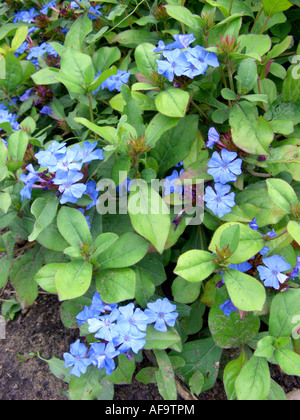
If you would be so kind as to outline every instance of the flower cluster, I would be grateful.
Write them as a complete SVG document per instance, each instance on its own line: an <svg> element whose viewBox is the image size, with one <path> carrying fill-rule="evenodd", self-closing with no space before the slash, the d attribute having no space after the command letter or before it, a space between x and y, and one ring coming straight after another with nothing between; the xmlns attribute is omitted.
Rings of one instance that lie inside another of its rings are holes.
<svg viewBox="0 0 300 420"><path fill-rule="evenodd" d="M135 308L134 304L130 303L125 306L119 306L116 304L108 304L102 301L100 294L97 291L94 296L90 307L85 306L84 310L77 315L77 321L80 326L86 323L89 325L88 329L99 342L93 342L88 351L87 347L78 340L71 345L70 352L64 354L65 365L67 368L72 367L70 374L78 376L85 373L89 365L93 365L100 369L104 368L107 375L111 375L115 367L115 363L114 358L123 353L130 357L129 352L131 351L137 354L146 344L146 334L147 326L154 323L154 328L158 331L166 332L168 326L174 327L178 315L175 311L176 305L171 304L167 298L159 299L155 302L149 303L144 311L139 308Z"/></svg>
<svg viewBox="0 0 300 420"><path fill-rule="evenodd" d="M87 210L97 204L97 198L98 194L95 181L91 181L86 184L78 182L85 179L88 165L91 161L104 159L102 149L96 149L97 142L92 143L85 141L82 146L76 144L72 147L67 148L65 143L60 143L54 140L45 151L39 151L35 156L41 168L39 173L34 169L32 163L25 168L30 172L26 175L23 174L19 177L25 186L20 192L22 199L26 198L31 199L32 188L41 188L45 190L58 190L58 194L61 204L70 203L76 203L79 198L85 193L91 197L93 201L87 208Z"/></svg>
<svg viewBox="0 0 300 420"><path fill-rule="evenodd" d="M222 149L220 153L215 151L212 156L207 165L210 168L206 171L214 178L215 184L215 190L210 186L207 187L205 192L204 199L206 205L213 213L219 217L222 217L226 214L230 213L235 204L235 193L230 193L231 187L227 183L237 181L237 176L242 174L242 159L237 158L237 153L229 151L226 149ZM215 143L218 142L219 137L215 129L209 131L209 139L207 143L207 147L212 148Z"/></svg>
<svg viewBox="0 0 300 420"><path fill-rule="evenodd" d="M3 123L7 122L11 124L12 129L16 131L19 130L20 127L17 121L16 121L18 117L14 114L10 112L4 104L0 104L0 124Z"/></svg>
<svg viewBox="0 0 300 420"><path fill-rule="evenodd" d="M186 35L174 35L175 42L167 45L162 41L159 41L158 47L153 51L156 53L161 53L161 59L157 60L158 69L158 73L164 76L171 82L173 82L175 77L185 76L193 80L197 76L205 74L209 66L215 67L219 67L219 63L216 54L205 50L204 48L198 45L193 48L188 46L196 40L193 34Z"/></svg>
<svg viewBox="0 0 300 420"><path fill-rule="evenodd" d="M92 92L94 94L100 90L100 88L103 89L107 89L111 92L115 91L115 90L119 92L121 91L121 86L128 83L131 74L130 72L122 71L118 69L116 75L113 75L109 77L103 82L99 88ZM96 78L101 75L101 71L99 71L95 78Z"/></svg>

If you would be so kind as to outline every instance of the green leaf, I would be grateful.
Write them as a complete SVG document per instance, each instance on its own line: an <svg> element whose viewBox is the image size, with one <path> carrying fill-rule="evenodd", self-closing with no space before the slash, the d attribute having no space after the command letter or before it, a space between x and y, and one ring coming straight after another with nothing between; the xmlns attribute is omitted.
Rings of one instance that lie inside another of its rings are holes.
<svg viewBox="0 0 300 420"><path fill-rule="evenodd" d="M244 151L251 154L265 155L269 155L269 144L273 141L274 135L273 131L269 123L262 117L255 118L255 108L251 103L245 102L241 102L238 104L234 104L230 112L230 123L232 130L232 137L235 144Z"/></svg>
<svg viewBox="0 0 300 420"><path fill-rule="evenodd" d="M165 132L173 128L177 125L180 120L181 119L168 117L158 113L152 120L147 127L145 133L145 142L147 146L154 146L155 144L161 137Z"/></svg>
<svg viewBox="0 0 300 420"><path fill-rule="evenodd" d="M134 299L136 287L136 283L135 274L134 270L127 268L121 268L117 269L111 269L101 270L96 276L96 290L100 293L101 297L105 302L110 303L118 303L123 301L130 300Z"/></svg>
<svg viewBox="0 0 300 420"><path fill-rule="evenodd" d="M32 305L36 299L38 295L38 286L35 280L35 276L38 271L43 265L43 261L41 253L41 247L38 246L32 249L31 249L14 261L10 271L10 281L17 294L18 300L23 309L28 307Z"/></svg>
<svg viewBox="0 0 300 420"><path fill-rule="evenodd" d="M91 244L92 240L91 234L86 220L83 214L77 210L69 207L63 206L58 214L57 220L57 224L59 231L66 241L72 246L79 247L88 243Z"/></svg>
<svg viewBox="0 0 300 420"><path fill-rule="evenodd" d="M216 268L216 263L213 261L214 257L211 253L205 251L197 250L192 250L185 253L179 257L174 273L188 281L196 283L201 282L212 274Z"/></svg>
<svg viewBox="0 0 300 420"><path fill-rule="evenodd" d="M117 68L115 67L110 68L112 69L105 70L97 77L91 82L88 88L88 90L90 93L96 90L101 86L103 82L109 78L109 77L117 74Z"/></svg>
<svg viewBox="0 0 300 420"><path fill-rule="evenodd" d="M42 245L42 246L46 248L54 251L61 252L68 246L68 244L59 232L57 227L56 220L38 235L37 241Z"/></svg>
<svg viewBox="0 0 300 420"><path fill-rule="evenodd" d="M210 310L209 315L209 326L213 339L218 346L225 349L242 347L249 340L255 337L259 331L260 327L260 322L259 318L251 313L246 313L242 320L238 312L232 312L230 317L226 316L219 306L225 302L228 298L226 291L222 290L223 291L218 291L215 303Z"/></svg>
<svg viewBox="0 0 300 420"><path fill-rule="evenodd" d="M40 269L37 273L35 277L35 280L40 287L48 293L57 294L57 290L55 284L55 276L58 270L64 266L66 264L62 263L52 263L46 265Z"/></svg>
<svg viewBox="0 0 300 420"><path fill-rule="evenodd" d="M155 286L149 274L140 268L137 267L135 270L136 276L136 290L135 297L138 303L141 307L145 308L150 300L150 298L154 295L155 291Z"/></svg>
<svg viewBox="0 0 300 420"><path fill-rule="evenodd" d="M158 176L162 178L166 172L180 161L185 159L190 153L193 143L197 137L199 120L197 116L193 115L189 115L180 120L178 124L173 128L164 133L156 144L154 149L151 150L150 154L159 164Z"/></svg>
<svg viewBox="0 0 300 420"><path fill-rule="evenodd" d="M294 221L290 221L287 226L288 233L289 233L296 242L300 245L300 225L298 222Z"/></svg>
<svg viewBox="0 0 300 420"><path fill-rule="evenodd" d="M217 347L212 338L208 338L206 339L196 340L188 342L183 345L183 350L180 355L185 361L185 365L177 370L183 376L187 384L191 378L198 370L204 375L205 381L202 392L212 388L216 381L219 369L219 362L223 351L221 348ZM178 354L173 352L170 354Z"/></svg>
<svg viewBox="0 0 300 420"><path fill-rule="evenodd" d="M57 84L58 82L57 78L59 70L55 68L47 67L46 67L31 75L32 79L36 85L44 85Z"/></svg>
<svg viewBox="0 0 300 420"><path fill-rule="evenodd" d="M95 74L91 57L76 50L72 48L69 48L62 54L60 62L61 66L61 71L57 77L57 79L64 83L69 91L72 92L72 91L77 92L77 90L73 90L73 84L74 84L82 88L84 93L84 87L93 82ZM67 80L69 79L71 83ZM61 77L63 74L63 78Z"/></svg>
<svg viewBox="0 0 300 420"><path fill-rule="evenodd" d="M90 286L92 278L92 265L87 262L79 260L75 260L67 264L65 264L56 272L55 279L55 284L58 294L60 301L74 299L83 295L86 293Z"/></svg>
<svg viewBox="0 0 300 420"><path fill-rule="evenodd" d="M288 214L292 213L292 207L290 206L296 207L299 201L295 192L291 186L285 181L280 179L268 179L267 182L268 192L271 199L276 205Z"/></svg>
<svg viewBox="0 0 300 420"><path fill-rule="evenodd" d="M11 135L8 140L8 152L9 158L13 159L14 161L21 162L23 161L24 155L26 151L29 139L29 137L27 133L21 130L18 130Z"/></svg>
<svg viewBox="0 0 300 420"><path fill-rule="evenodd" d="M249 92L254 89L254 88L257 83L258 77L256 60L250 58L248 59L243 60L239 66L237 78L238 82L238 92L243 95L248 93Z"/></svg>
<svg viewBox="0 0 300 420"><path fill-rule="evenodd" d="M177 390L173 368L170 360L166 352L162 350L154 350L153 352L156 358L159 370L155 372L155 375L157 383L158 389L164 400L177 400Z"/></svg>
<svg viewBox="0 0 300 420"><path fill-rule="evenodd" d="M271 336L267 336L263 338L257 343L257 348L255 352L255 356L257 357L261 357L265 358L269 360L272 359L275 350L274 345L275 338Z"/></svg>
<svg viewBox="0 0 300 420"><path fill-rule="evenodd" d="M38 355L39 358L45 362L47 362L49 368L52 374L57 378L65 382L66 383L70 383L71 377L72 377L69 373L69 369L65 367L65 361L54 357L48 360L42 358Z"/></svg>
<svg viewBox="0 0 300 420"><path fill-rule="evenodd" d="M247 357L245 352L243 350L242 352L238 359L234 360L233 360L226 365L224 372L223 380L226 393L228 400L235 400L236 398L235 386L235 382L241 371L247 361Z"/></svg>
<svg viewBox="0 0 300 420"><path fill-rule="evenodd" d="M166 6L165 6L168 14L173 18L194 30L194 31L198 31L202 32L201 20L198 15L194 15L189 9L179 5L174 5L170 4Z"/></svg>
<svg viewBox="0 0 300 420"><path fill-rule="evenodd" d="M290 1L286 0L262 0L263 5L266 16L270 16L271 17L273 16L277 13L285 11L294 5Z"/></svg>
<svg viewBox="0 0 300 420"><path fill-rule="evenodd" d="M10 194L6 192L1 192L0 190L0 208L3 212L5 215L8 211L8 210L12 203L12 200Z"/></svg>
<svg viewBox="0 0 300 420"><path fill-rule="evenodd" d="M269 334L276 338L281 337L288 337L291 335L294 328L296 324L295 321L296 317L300 315L300 289L291 289L283 293L278 294L273 298L270 312L269 329Z"/></svg>
<svg viewBox="0 0 300 420"><path fill-rule="evenodd" d="M251 358L242 369L235 382L235 388L238 400L242 400L255 401L264 400L268 397L270 390L271 384L271 380L269 368L268 363L264 358L260 358L253 356Z"/></svg>
<svg viewBox="0 0 300 420"><path fill-rule="evenodd" d="M74 118L74 121L85 126L86 127L97 134L102 138L108 142L110 144L118 144L118 140L117 131L114 127L107 126L98 126L95 124L84 118Z"/></svg>
<svg viewBox="0 0 300 420"><path fill-rule="evenodd" d="M179 277L176 277L172 284L172 292L174 299L176 302L185 304L192 303L199 297L201 286L201 282L197 283L191 283L178 276Z"/></svg>
<svg viewBox="0 0 300 420"><path fill-rule="evenodd" d="M104 72L104 71L109 69L116 61L120 60L121 56L121 54L120 50L116 47L102 47L96 51L92 58L94 65L95 69L98 71Z"/></svg>
<svg viewBox="0 0 300 420"><path fill-rule="evenodd" d="M15 89L22 83L22 69L21 65L19 61L14 55L11 51L5 55L5 78L1 79L0 82L0 86L6 90L8 94L14 93Z"/></svg>
<svg viewBox="0 0 300 420"><path fill-rule="evenodd" d="M283 372L287 374L288 375L296 376L300 376L300 355L286 348L279 348L281 349L276 349L274 354L275 358Z"/></svg>
<svg viewBox="0 0 300 420"><path fill-rule="evenodd" d="M227 100L231 100L233 101L237 99L237 96L235 92L228 88L223 88L225 89L222 89L221 93L223 98Z"/></svg>
<svg viewBox="0 0 300 420"><path fill-rule="evenodd" d="M155 45L159 42L159 37L158 33L141 30L130 30L122 32L121 32L117 35L111 40L111 43L118 43L122 45L124 45L128 48L135 48L141 44L146 43L155 44Z"/></svg>
<svg viewBox="0 0 300 420"><path fill-rule="evenodd" d="M153 44L143 43L136 48L135 53L135 59L138 70L143 74L146 78L151 80L152 75L157 73L157 65L156 61L157 59L157 55L153 52L156 47Z"/></svg>
<svg viewBox="0 0 300 420"><path fill-rule="evenodd" d="M107 232L99 235L98 235L93 244L93 246L95 249L92 256L92 260L94 261L98 255L105 251L115 242L116 242L119 237L116 233Z"/></svg>
<svg viewBox="0 0 300 420"><path fill-rule="evenodd" d="M169 117L176 118L182 118L186 115L188 103L189 103L190 97L188 92L178 89L174 88L170 88L160 93L156 96L155 103L158 111L162 114Z"/></svg>
<svg viewBox="0 0 300 420"><path fill-rule="evenodd" d="M97 257L97 261L101 266L101 268L121 268L128 267L137 263L144 258L148 250L149 242L140 236L132 232L128 232L116 240L108 249L104 251Z"/></svg>
<svg viewBox="0 0 300 420"><path fill-rule="evenodd" d="M233 254L228 260L228 262L234 264L238 264L248 260L261 251L265 243L261 234L253 230L249 226L242 223L238 223L240 230L240 236L238 246L236 250ZM214 253L216 253L217 249L221 249L220 241L223 233L228 227L236 225L236 223L225 223L218 228L215 232L209 246L209 250Z"/></svg>
<svg viewBox="0 0 300 420"><path fill-rule="evenodd" d="M176 330L170 330L169 328L167 332L163 332L155 330L153 325L148 325L146 333L147 334L145 338L146 339L146 343L144 347L145 350L154 350L152 349L162 350L170 348L175 344L181 343L181 339Z"/></svg>
<svg viewBox="0 0 300 420"><path fill-rule="evenodd" d="M229 252L234 253L237 249L239 244L240 236L240 225L236 224L228 227L222 232L220 240L220 250L222 251L224 248L229 247Z"/></svg>
<svg viewBox="0 0 300 420"><path fill-rule="evenodd" d="M135 364L134 360L128 360L127 356L124 354L120 354L118 357L118 367L114 370L109 378L109 381L115 384L122 385L127 384L131 384L132 381L132 377L135 370Z"/></svg>
<svg viewBox="0 0 300 420"><path fill-rule="evenodd" d="M140 109L138 103L132 95L130 89L127 85L123 84L121 88L121 92L124 100L126 104L124 107L123 112L127 117L127 123L131 125L135 128L138 137L144 136L145 131L145 126L143 120L142 114Z"/></svg>
<svg viewBox="0 0 300 420"><path fill-rule="evenodd" d="M31 207L31 212L35 217L36 221L35 222L34 227L32 232L28 238L29 242L36 240L40 233L48 227L52 222L57 214L57 210L59 202L56 197L52 197L48 199L41 197L36 199L33 203Z"/></svg>
<svg viewBox="0 0 300 420"><path fill-rule="evenodd" d="M89 33L92 32L93 28L92 22L89 18L87 13L84 13L75 20L70 29L66 35L65 39L64 46L68 48L68 47L73 48L77 50L83 50L84 40Z"/></svg>
<svg viewBox="0 0 300 420"><path fill-rule="evenodd" d="M89 401L97 399L98 396L103 388L102 381L106 375L104 368L100 370L98 368L93 366L89 366L87 370L86 374L80 376L80 378L72 375L69 386L69 394L71 400L82 401Z"/></svg>
<svg viewBox="0 0 300 420"><path fill-rule="evenodd" d="M201 392L204 385L205 381L204 375L199 371L198 371L194 373L194 375L190 378L189 383L190 391L196 395L199 395Z"/></svg>
<svg viewBox="0 0 300 420"><path fill-rule="evenodd" d="M149 240L161 255L164 250L167 239L168 238L171 225L169 210L167 206L162 199L160 195L145 182L135 180L131 186L131 190L128 205L128 210L133 227L139 234Z"/></svg>
<svg viewBox="0 0 300 420"><path fill-rule="evenodd" d="M251 311L261 311L263 308L266 301L266 292L264 287L259 281L252 277L237 270L231 270L224 272L224 279L226 286L227 290L234 305L239 309L246 312Z"/></svg>
<svg viewBox="0 0 300 420"><path fill-rule="evenodd" d="M25 40L27 36L28 32L28 27L26 26L22 26L18 28L17 29L11 44L11 49L15 52L21 45Z"/></svg>

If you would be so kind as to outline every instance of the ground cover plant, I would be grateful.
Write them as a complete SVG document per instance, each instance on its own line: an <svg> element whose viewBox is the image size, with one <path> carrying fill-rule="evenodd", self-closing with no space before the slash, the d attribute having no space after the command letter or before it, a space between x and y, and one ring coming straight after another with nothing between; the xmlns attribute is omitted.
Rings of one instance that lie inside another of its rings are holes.
<svg viewBox="0 0 300 420"><path fill-rule="evenodd" d="M223 380L228 400L285 400L283 389L271 378L270 367L275 364L286 374L300 377L300 153L300 95L299 0L203 0L43 1L7 1L0 4L0 230L0 286L2 291L9 285L15 290L15 298L2 303L2 319L13 318L17 311L31 308L41 291L58 296L62 321L66 328L78 328L78 338L65 352L63 361L55 357L46 361L54 374L69 384L69 399L113 399L115 384L130 383L139 363L147 356L153 365L139 370L135 377L144 384L156 383L164 400L176 400L179 392L191 399L213 387L218 376ZM222 357L226 349L235 349L236 358L224 364ZM21 239L24 244L16 259L15 244Z"/></svg>

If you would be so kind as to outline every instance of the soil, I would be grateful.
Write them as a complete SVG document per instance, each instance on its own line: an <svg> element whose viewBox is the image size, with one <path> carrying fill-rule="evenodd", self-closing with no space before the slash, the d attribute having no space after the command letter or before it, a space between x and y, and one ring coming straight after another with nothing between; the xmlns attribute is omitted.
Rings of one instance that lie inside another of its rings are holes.
<svg viewBox="0 0 300 420"><path fill-rule="evenodd" d="M56 296L40 294L35 304L26 314L18 313L13 321L9 321L6 327L6 340L0 340L0 400L68 400L67 393L68 385L55 377L50 371L46 363L34 355L38 352L45 360L54 357L62 358L64 352L69 350L69 346L78 338L78 330L66 329L61 322L59 312L59 303ZM144 385L133 379L132 385L115 386L115 393L114 400L163 400L154 384ZM273 377L284 389L286 393L300 388L300 378L283 375L275 368L273 372ZM226 400L226 395L221 381L218 380L213 389L199 395L199 400Z"/></svg>

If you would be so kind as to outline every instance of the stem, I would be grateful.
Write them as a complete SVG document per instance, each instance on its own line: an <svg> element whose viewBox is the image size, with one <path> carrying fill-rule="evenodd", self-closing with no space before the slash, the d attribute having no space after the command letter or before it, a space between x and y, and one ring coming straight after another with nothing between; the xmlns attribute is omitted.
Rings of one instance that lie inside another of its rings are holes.
<svg viewBox="0 0 300 420"><path fill-rule="evenodd" d="M231 0L229 10L229 17L231 15L233 4L233 0Z"/></svg>
<svg viewBox="0 0 300 420"><path fill-rule="evenodd" d="M92 98L90 93L88 93L88 97L89 105L90 114L91 122L94 123L94 116L92 102Z"/></svg>
<svg viewBox="0 0 300 420"><path fill-rule="evenodd" d="M270 16L267 16L267 17L260 32L260 34L261 36L264 32L270 19Z"/></svg>
<svg viewBox="0 0 300 420"><path fill-rule="evenodd" d="M258 13L255 20L252 28L250 32L251 33L253 33L254 28L256 25L261 15L264 10L264 7L262 6L260 11Z"/></svg>
<svg viewBox="0 0 300 420"><path fill-rule="evenodd" d="M265 178L271 178L271 175L270 174L260 173L255 171L251 169L248 169L248 172L253 175L258 177Z"/></svg>
<svg viewBox="0 0 300 420"><path fill-rule="evenodd" d="M230 86L231 90L235 92L235 88L234 86L232 70L231 69L229 60L227 58L226 62L226 66L228 74Z"/></svg>
<svg viewBox="0 0 300 420"><path fill-rule="evenodd" d="M207 121L209 122L209 120L207 116L203 110L192 100L191 102L198 111L200 115L204 117L206 120Z"/></svg>
<svg viewBox="0 0 300 420"><path fill-rule="evenodd" d="M141 0L130 14L124 18L113 27L109 30L106 33L106 35L111 32L115 29L125 21L132 15L136 12L140 5L142 5L145 1L146 0Z"/></svg>

